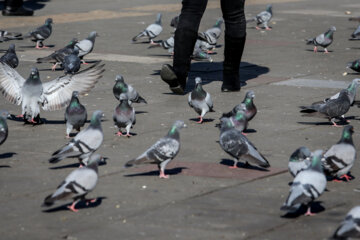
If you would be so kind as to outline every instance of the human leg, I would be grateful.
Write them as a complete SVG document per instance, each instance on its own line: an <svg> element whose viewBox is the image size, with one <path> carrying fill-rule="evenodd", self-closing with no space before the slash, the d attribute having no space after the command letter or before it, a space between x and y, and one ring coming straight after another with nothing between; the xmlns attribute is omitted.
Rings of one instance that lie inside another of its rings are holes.
<svg viewBox="0 0 360 240"><path fill-rule="evenodd" d="M23 7L23 0L5 0L4 3L4 8L2 11L2 15L7 16L31 16L33 15L33 11L29 9Z"/></svg>

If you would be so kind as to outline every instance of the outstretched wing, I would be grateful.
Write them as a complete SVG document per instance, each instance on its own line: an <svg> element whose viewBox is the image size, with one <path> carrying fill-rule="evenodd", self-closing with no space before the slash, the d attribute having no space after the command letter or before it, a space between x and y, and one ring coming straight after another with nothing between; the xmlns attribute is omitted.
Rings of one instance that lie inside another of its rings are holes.
<svg viewBox="0 0 360 240"><path fill-rule="evenodd" d="M22 100L21 91L21 89L26 80L14 69L2 62L0 62L0 88L2 93L6 99L10 102L14 104L20 104Z"/></svg>
<svg viewBox="0 0 360 240"><path fill-rule="evenodd" d="M98 80L102 75L104 64L100 65L97 63L90 67L73 75L67 75L59 77L49 82L43 84L43 96L45 100L43 104L43 109L49 111L58 110L64 107L68 104L71 99L73 91L77 91L81 94L87 93L94 87Z"/></svg>

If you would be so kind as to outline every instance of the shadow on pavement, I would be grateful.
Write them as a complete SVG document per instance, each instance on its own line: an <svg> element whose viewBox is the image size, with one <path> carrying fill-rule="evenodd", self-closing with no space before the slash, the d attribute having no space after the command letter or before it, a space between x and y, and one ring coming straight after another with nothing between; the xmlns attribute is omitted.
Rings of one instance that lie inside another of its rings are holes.
<svg viewBox="0 0 360 240"><path fill-rule="evenodd" d="M128 177L145 176L157 176L159 175L159 171L157 169L156 171L152 171L143 173L138 173L125 175L123 176ZM176 175L182 172L183 169L188 169L185 167L178 167L176 168L170 169L166 169L165 172L165 174L172 175Z"/></svg>
<svg viewBox="0 0 360 240"><path fill-rule="evenodd" d="M281 216L283 218L296 218L300 216L305 214L307 211L307 206L301 205L301 207L295 212L289 212ZM311 204L311 212L317 214L324 211L326 209L320 204L323 202L319 201L316 201Z"/></svg>
<svg viewBox="0 0 360 240"><path fill-rule="evenodd" d="M245 169L255 170L262 171L266 171L266 172L270 170L263 168L247 164L240 162L238 162L237 165L237 167ZM220 163L220 164L228 166L232 166L234 165L234 161L229 159L222 159Z"/></svg>
<svg viewBox="0 0 360 240"><path fill-rule="evenodd" d="M86 201L82 201L77 204L76 204L75 208L79 210L86 208L94 208L99 206L100 205L101 205L103 199L106 199L106 197L98 197L94 203L88 202L88 206L86 203ZM48 213L49 213L61 211L71 211L66 207L71 205L71 202L70 204L66 204L59 206L58 207L45 210L42 211Z"/></svg>
<svg viewBox="0 0 360 240"><path fill-rule="evenodd" d="M11 156L18 154L14 152L8 152L0 154L0 159L8 158L13 157Z"/></svg>

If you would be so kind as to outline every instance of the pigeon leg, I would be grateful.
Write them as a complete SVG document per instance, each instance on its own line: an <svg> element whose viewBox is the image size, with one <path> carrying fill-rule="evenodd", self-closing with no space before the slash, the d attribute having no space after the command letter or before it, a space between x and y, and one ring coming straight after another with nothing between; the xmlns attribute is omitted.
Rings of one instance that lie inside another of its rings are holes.
<svg viewBox="0 0 360 240"><path fill-rule="evenodd" d="M247 136L247 134L243 132L242 131L242 135Z"/></svg>
<svg viewBox="0 0 360 240"><path fill-rule="evenodd" d="M327 49L328 48L324 48L324 52L325 54L329 53Z"/></svg>
<svg viewBox="0 0 360 240"><path fill-rule="evenodd" d="M120 130L115 134L118 136L123 136L122 132Z"/></svg>
<svg viewBox="0 0 360 240"><path fill-rule="evenodd" d="M336 182L343 182L343 181L335 178L331 181Z"/></svg>
<svg viewBox="0 0 360 240"><path fill-rule="evenodd" d="M78 200L74 201L73 201L72 205L68 206L67 208L72 211L74 212L78 212L78 211L75 207L75 205L80 201Z"/></svg>
<svg viewBox="0 0 360 240"><path fill-rule="evenodd" d="M237 160L234 159L234 163L233 166L228 167L230 168L238 168L237 165Z"/></svg>
<svg viewBox="0 0 360 240"><path fill-rule="evenodd" d="M267 30L273 30L269 27L264 28Z"/></svg>
<svg viewBox="0 0 360 240"><path fill-rule="evenodd" d="M37 49L41 49L40 45L39 47L40 42L38 40L35 47Z"/></svg>
<svg viewBox="0 0 360 240"><path fill-rule="evenodd" d="M130 133L131 124L130 124L126 126L126 135L124 136L128 137L131 137L132 135Z"/></svg>
<svg viewBox="0 0 360 240"><path fill-rule="evenodd" d="M20 115L15 116L18 118L24 118L24 114L20 114Z"/></svg>
<svg viewBox="0 0 360 240"><path fill-rule="evenodd" d="M313 216L317 214L311 212L311 206L308 206L307 213L306 211L305 216Z"/></svg>
<svg viewBox="0 0 360 240"><path fill-rule="evenodd" d="M87 199L86 202L87 207L88 206L90 202L91 203L95 203L97 200L97 198L93 198L95 199Z"/></svg>
<svg viewBox="0 0 360 240"><path fill-rule="evenodd" d="M66 138L69 139L70 137L70 135L68 134L66 134Z"/></svg>
<svg viewBox="0 0 360 240"><path fill-rule="evenodd" d="M349 176L350 175L345 174L341 176L340 175L340 179L345 178L347 182L348 181L349 181L353 178Z"/></svg>
<svg viewBox="0 0 360 240"><path fill-rule="evenodd" d="M162 170L160 170L159 178L161 178L168 179L169 177L169 175L165 175L164 171Z"/></svg>
<svg viewBox="0 0 360 240"><path fill-rule="evenodd" d="M157 45L159 44L155 43L151 38L150 41L150 45L158 46Z"/></svg>
<svg viewBox="0 0 360 240"><path fill-rule="evenodd" d="M37 123L34 119L33 117L29 122L35 124Z"/></svg>
<svg viewBox="0 0 360 240"><path fill-rule="evenodd" d="M195 123L197 123L201 124L203 121L203 117L201 116L199 116L199 121Z"/></svg>
<svg viewBox="0 0 360 240"><path fill-rule="evenodd" d="M89 64L90 63L86 63L85 60L81 60L81 63L85 65Z"/></svg>
<svg viewBox="0 0 360 240"><path fill-rule="evenodd" d="M257 30L261 30L261 28L257 26L255 27Z"/></svg>
<svg viewBox="0 0 360 240"><path fill-rule="evenodd" d="M53 71L55 71L58 64L56 61L55 65L54 63L51 69Z"/></svg>
<svg viewBox="0 0 360 240"><path fill-rule="evenodd" d="M166 166L171 160L172 159L168 159L162 162L158 165L160 174L159 173L159 178L163 178L168 179L169 177L169 175L165 175L165 170Z"/></svg>
<svg viewBox="0 0 360 240"><path fill-rule="evenodd" d="M330 121L334 124L331 126L338 127L342 127L338 125L337 125L335 121L333 120Z"/></svg>
<svg viewBox="0 0 360 240"><path fill-rule="evenodd" d="M314 46L314 50L312 51L317 52L318 51L317 48L317 46Z"/></svg>

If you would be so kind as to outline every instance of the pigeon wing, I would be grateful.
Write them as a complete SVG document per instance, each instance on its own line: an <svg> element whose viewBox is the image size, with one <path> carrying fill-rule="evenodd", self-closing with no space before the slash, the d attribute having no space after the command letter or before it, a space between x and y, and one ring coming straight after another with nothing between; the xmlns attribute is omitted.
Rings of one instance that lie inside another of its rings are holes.
<svg viewBox="0 0 360 240"><path fill-rule="evenodd" d="M21 91L21 89L25 82L26 81L17 71L6 64L1 62L0 65L0 87L1 91L6 99L10 102L14 104L20 104L22 100Z"/></svg>

